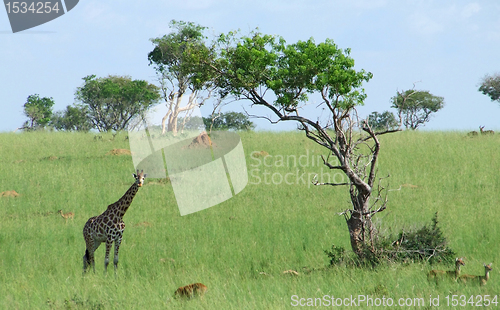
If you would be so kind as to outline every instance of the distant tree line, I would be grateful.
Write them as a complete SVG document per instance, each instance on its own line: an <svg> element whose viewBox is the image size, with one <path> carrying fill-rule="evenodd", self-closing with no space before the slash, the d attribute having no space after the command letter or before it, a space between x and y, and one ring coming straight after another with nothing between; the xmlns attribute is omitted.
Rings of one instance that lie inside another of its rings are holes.
<svg viewBox="0 0 500 310"><path fill-rule="evenodd" d="M433 95L428 91L410 89L403 92L398 92L397 95L391 98L392 105L391 107L397 109L397 114L387 111L380 113L375 111L370 114L367 119L368 123L374 130L379 131L386 130L400 126L404 126L405 128L414 130L428 122L432 114L437 112L444 107L444 98ZM500 103L500 72L492 75L485 75L480 81L479 87L478 91L487 96L493 101Z"/></svg>
<svg viewBox="0 0 500 310"><path fill-rule="evenodd" d="M28 119L19 129L30 131L51 128L60 131L80 131L87 132L93 129L100 132L119 131L126 129L131 119L135 116L141 114L151 107L159 103L160 96L160 88L143 80L133 80L129 77L123 76L110 76L103 78L98 78L94 75L83 77L84 85L77 88L75 95L76 103L72 105L68 105L65 110L53 112L52 108L55 103L52 97L42 97L38 94L30 95L23 107L24 113ZM204 124L208 127L212 126L215 130L250 130L255 127L246 114L235 112L218 113L217 119L194 117L181 117L175 120L185 125L187 129L202 129Z"/></svg>
<svg viewBox="0 0 500 310"><path fill-rule="evenodd" d="M433 95L428 91L410 89L402 92L397 92L396 96L391 98L392 105L391 107L397 110L397 115L395 115L389 111L385 111L382 113L376 112L372 112L367 119L369 125L376 131L390 130L391 129L404 126L407 129L415 130L430 120L431 115L444 107L444 99L445 98Z"/></svg>

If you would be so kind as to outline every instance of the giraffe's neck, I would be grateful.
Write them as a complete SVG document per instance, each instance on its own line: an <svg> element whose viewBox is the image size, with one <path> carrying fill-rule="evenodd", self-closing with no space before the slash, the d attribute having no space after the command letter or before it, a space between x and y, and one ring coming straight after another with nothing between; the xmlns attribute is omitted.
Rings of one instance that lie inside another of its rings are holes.
<svg viewBox="0 0 500 310"><path fill-rule="evenodd" d="M135 182L127 191L117 202L112 205L114 210L111 211L116 212L116 213L120 218L124 216L130 205L139 188L137 184Z"/></svg>

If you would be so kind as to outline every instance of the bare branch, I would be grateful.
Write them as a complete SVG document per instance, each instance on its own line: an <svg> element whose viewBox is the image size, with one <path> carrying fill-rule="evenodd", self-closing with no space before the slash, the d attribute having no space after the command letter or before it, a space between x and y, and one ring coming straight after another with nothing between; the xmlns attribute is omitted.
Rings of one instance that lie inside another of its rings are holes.
<svg viewBox="0 0 500 310"><path fill-rule="evenodd" d="M331 183L327 182L321 183L316 180L313 180L312 183L313 185L318 186L326 185L331 186L342 186L351 185L351 183Z"/></svg>
<svg viewBox="0 0 500 310"><path fill-rule="evenodd" d="M337 169L342 170L342 167L340 166L334 166L329 163L327 159L326 160L322 154L321 157L323 161L324 165L325 165L330 169Z"/></svg>

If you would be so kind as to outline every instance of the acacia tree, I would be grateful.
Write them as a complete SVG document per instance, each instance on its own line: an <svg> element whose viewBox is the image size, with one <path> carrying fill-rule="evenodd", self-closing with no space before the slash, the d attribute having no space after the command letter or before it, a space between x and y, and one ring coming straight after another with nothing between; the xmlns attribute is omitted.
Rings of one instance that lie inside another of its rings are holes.
<svg viewBox="0 0 500 310"><path fill-rule="evenodd" d="M492 101L498 101L500 104L500 75L498 72L497 74L491 75L487 75L483 77L480 84L479 91L486 95L490 97Z"/></svg>
<svg viewBox="0 0 500 310"><path fill-rule="evenodd" d="M341 183L323 183L315 182L316 185L337 186L348 186L352 206L343 212L349 232L352 250L361 258L370 252L375 251L375 228L372 223L372 217L386 208L387 196L382 197L383 190L376 175L380 144L378 136L399 129L376 132L365 122L357 117L356 107L363 104L366 97L361 83L371 80L372 74L363 70L355 71L349 48L341 51L331 39L317 45L313 39L288 45L283 38L255 33L250 36L238 38L232 33L227 35L221 35L217 43L217 58L212 62L206 63L207 70L214 70L217 74L216 84L222 95L232 95L239 99L249 100L251 104L265 107L275 114L273 118L267 118L273 123L285 121L297 122L300 128L309 139L322 146L328 151L328 157L323 159L324 163L329 169L342 171L346 177L346 181ZM299 114L301 105L308 101L309 95L316 95L322 99L316 108L329 110L329 118L323 121L310 119Z"/></svg>
<svg viewBox="0 0 500 310"><path fill-rule="evenodd" d="M162 120L162 134L168 131L176 134L178 130L178 119L180 114L184 113L183 119L187 120L194 109L202 104L211 97L210 85L210 77L208 73L214 71L209 71L199 70L199 64L203 61L208 62L209 49L205 43L205 37L202 32L207 28L188 22L178 22L174 20L170 22L170 27L176 29L176 31L162 37L155 38L151 40L155 47L148 55L149 64L153 65L158 75L163 98L165 100L168 111ZM183 104L184 95L189 95L187 104ZM208 94L201 99L201 93L206 90Z"/></svg>
<svg viewBox="0 0 500 310"><path fill-rule="evenodd" d="M398 110L398 116L401 124L404 124L407 129L415 130L420 126L429 121L431 114L440 110L444 105L444 98L442 97L432 95L429 91L419 91L412 89L402 92L398 92L397 95L391 98L392 102L392 107Z"/></svg>
<svg viewBox="0 0 500 310"><path fill-rule="evenodd" d="M22 127L18 128L30 131L42 128L49 124L52 114L52 108L54 104L53 98L46 97L40 98L39 94L29 95L26 102L23 106L24 110L24 114L28 117L28 120L24 123Z"/></svg>
<svg viewBox="0 0 500 310"><path fill-rule="evenodd" d="M129 77L123 76L109 76L105 78L98 78L94 75L90 75L83 78L85 82L82 87L78 87L75 95L77 100L81 103L94 128L101 132L106 131L119 131L125 129L132 118L136 115L143 113L150 107L157 103L160 96L158 87L143 80L133 80Z"/></svg>

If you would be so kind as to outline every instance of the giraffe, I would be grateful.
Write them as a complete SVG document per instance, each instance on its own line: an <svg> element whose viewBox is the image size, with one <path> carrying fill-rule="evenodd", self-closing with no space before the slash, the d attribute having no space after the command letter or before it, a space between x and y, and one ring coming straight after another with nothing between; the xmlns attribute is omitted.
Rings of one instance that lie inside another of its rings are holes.
<svg viewBox="0 0 500 310"><path fill-rule="evenodd" d="M122 240L123 233L125 228L125 224L122 219L138 190L143 184L144 179L147 175L137 170L137 173L133 175L136 180L132 186L127 191L118 201L108 206L106 210L101 215L90 218L86 223L83 230L83 234L86 245L85 255L83 257L83 270L84 274L91 264L95 273L94 251L99 247L102 242L106 242L105 267L105 274L109 263L109 255L113 242L115 242L114 261L115 274L117 268L119 247Z"/></svg>

